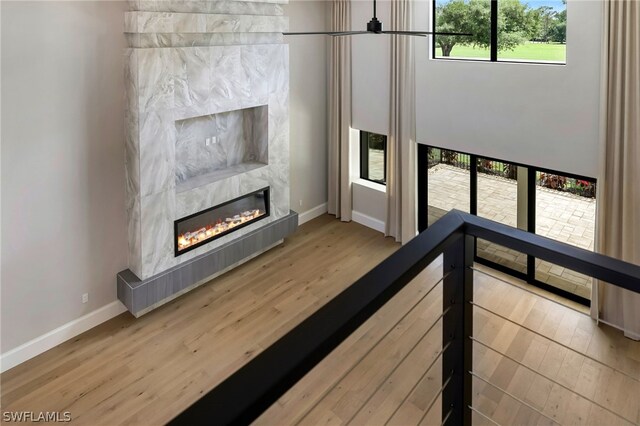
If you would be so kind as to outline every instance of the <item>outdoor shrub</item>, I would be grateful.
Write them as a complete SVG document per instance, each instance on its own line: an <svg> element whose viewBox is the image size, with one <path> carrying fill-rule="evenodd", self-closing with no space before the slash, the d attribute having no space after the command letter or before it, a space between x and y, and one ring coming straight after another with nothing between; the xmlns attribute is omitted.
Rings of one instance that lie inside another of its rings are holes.
<svg viewBox="0 0 640 426"><path fill-rule="evenodd" d="M584 197L594 198L596 194L596 188L595 184L584 180L576 180L576 189L577 189L576 193Z"/></svg>
<svg viewBox="0 0 640 426"><path fill-rule="evenodd" d="M454 151L445 150L441 150L441 161L444 163L454 165L457 161L458 153Z"/></svg>
<svg viewBox="0 0 640 426"><path fill-rule="evenodd" d="M478 163L477 166L478 172L490 174L492 174L493 170L492 169L492 161L484 159L478 159Z"/></svg>
<svg viewBox="0 0 640 426"><path fill-rule="evenodd" d="M512 164L503 164L503 176L509 179L517 179L517 166L516 166Z"/></svg>
<svg viewBox="0 0 640 426"><path fill-rule="evenodd" d="M546 173L540 173L539 179L540 185L552 189L563 190L567 183L567 178L562 176L555 175Z"/></svg>
<svg viewBox="0 0 640 426"><path fill-rule="evenodd" d="M430 146L428 149L428 168L430 168L440 163L440 150L436 148L431 148Z"/></svg>

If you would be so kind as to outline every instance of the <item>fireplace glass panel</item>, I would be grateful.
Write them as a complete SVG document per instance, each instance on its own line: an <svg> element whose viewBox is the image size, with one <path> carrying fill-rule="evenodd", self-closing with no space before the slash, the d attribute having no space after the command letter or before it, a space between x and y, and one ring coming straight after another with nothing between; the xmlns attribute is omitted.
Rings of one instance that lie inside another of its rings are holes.
<svg viewBox="0 0 640 426"><path fill-rule="evenodd" d="M243 196L195 214L175 221L175 255L178 256L250 224L269 216L269 187Z"/></svg>

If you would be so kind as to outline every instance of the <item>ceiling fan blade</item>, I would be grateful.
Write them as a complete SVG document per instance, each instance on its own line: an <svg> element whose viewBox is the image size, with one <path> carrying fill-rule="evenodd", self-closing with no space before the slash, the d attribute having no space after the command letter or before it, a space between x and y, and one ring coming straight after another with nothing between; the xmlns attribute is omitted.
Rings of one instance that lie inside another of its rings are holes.
<svg viewBox="0 0 640 426"><path fill-rule="evenodd" d="M404 31L382 31L381 33L383 34L400 35L417 36L422 37L426 37L427 35L423 33L418 32Z"/></svg>
<svg viewBox="0 0 640 426"><path fill-rule="evenodd" d="M403 35L427 37L425 36L429 35L452 36L471 36L474 34L466 33L442 32L420 31L395 31L392 30L388 31L344 31L302 32L287 32L281 33L285 36L308 35L319 35L342 36L365 34L380 34Z"/></svg>
<svg viewBox="0 0 640 426"><path fill-rule="evenodd" d="M428 35L451 36L471 36L474 34L468 33L453 33L438 31L383 31L383 33L394 34L422 34L426 36Z"/></svg>
<svg viewBox="0 0 640 426"><path fill-rule="evenodd" d="M324 31L326 32L287 32L281 33L286 36L293 35L324 35L339 36L356 34L360 34L367 33L367 31L344 31L332 32L328 32Z"/></svg>
<svg viewBox="0 0 640 426"><path fill-rule="evenodd" d="M349 35L368 34L372 32L366 31L349 31L347 32L337 32L330 35L335 36L345 36Z"/></svg>
<svg viewBox="0 0 640 426"><path fill-rule="evenodd" d="M286 36L293 35L328 35L333 34L330 32L283 32L282 34Z"/></svg>

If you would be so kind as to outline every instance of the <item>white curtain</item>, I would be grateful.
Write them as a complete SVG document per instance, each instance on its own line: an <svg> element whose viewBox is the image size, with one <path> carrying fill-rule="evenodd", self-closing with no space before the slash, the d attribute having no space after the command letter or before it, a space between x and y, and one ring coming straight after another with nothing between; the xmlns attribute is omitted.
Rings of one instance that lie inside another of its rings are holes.
<svg viewBox="0 0 640 426"><path fill-rule="evenodd" d="M413 37L393 35L391 41L390 123L387 145L387 179L386 192L387 198L385 231L386 235L395 237L396 241L406 243L416 235L416 149L415 136L416 132L415 115L415 70ZM389 28L395 30L411 30L413 15L413 0L393 0L391 4L391 20Z"/></svg>
<svg viewBox="0 0 640 426"><path fill-rule="evenodd" d="M349 138L351 121L351 37L331 37L329 49L329 114L328 187L328 212L345 221L350 221L352 213L351 174ZM331 31L342 31L349 30L351 26L350 17L351 7L350 0L332 0L331 7Z"/></svg>
<svg viewBox="0 0 640 426"><path fill-rule="evenodd" d="M596 246L598 252L632 263L640 264L640 0L606 0L604 4L604 32L602 78L601 167L598 185L598 212ZM600 282L596 282L592 294L592 315L623 328L627 337L640 340L640 295Z"/></svg>

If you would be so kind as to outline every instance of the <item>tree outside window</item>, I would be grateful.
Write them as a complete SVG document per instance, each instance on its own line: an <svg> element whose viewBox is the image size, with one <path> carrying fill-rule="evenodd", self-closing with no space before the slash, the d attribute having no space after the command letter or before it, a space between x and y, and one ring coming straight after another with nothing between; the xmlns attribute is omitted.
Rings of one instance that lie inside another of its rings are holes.
<svg viewBox="0 0 640 426"><path fill-rule="evenodd" d="M523 0L497 0L497 13L492 12L492 0L436 0L435 11L436 31L449 32L470 32L474 36L464 37L436 36L434 44L435 58L464 58L492 60L514 60L560 62L565 62L566 54L566 0L534 0L527 2ZM497 26L497 40L492 40L491 28L494 18ZM497 47L497 57L491 59L491 49L494 42Z"/></svg>

